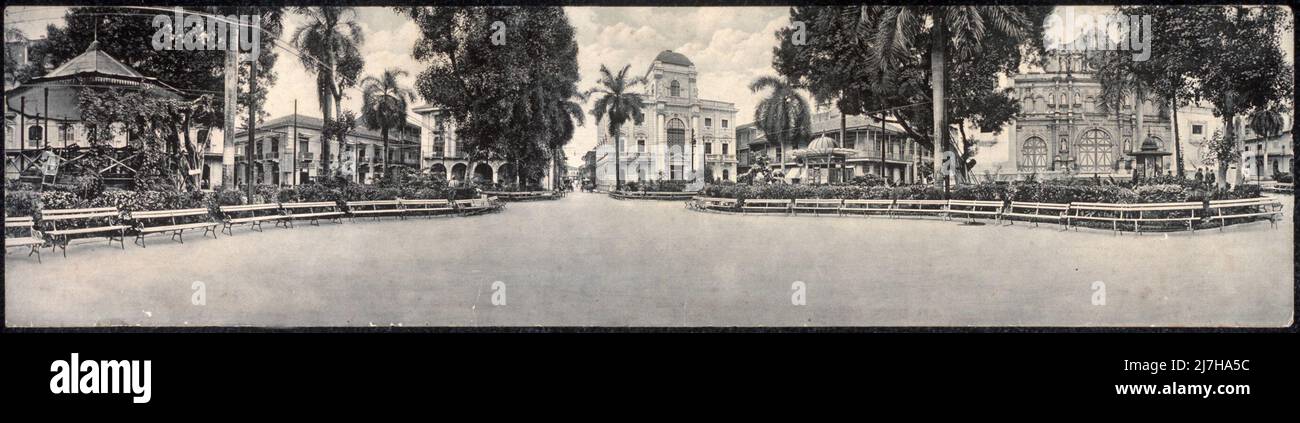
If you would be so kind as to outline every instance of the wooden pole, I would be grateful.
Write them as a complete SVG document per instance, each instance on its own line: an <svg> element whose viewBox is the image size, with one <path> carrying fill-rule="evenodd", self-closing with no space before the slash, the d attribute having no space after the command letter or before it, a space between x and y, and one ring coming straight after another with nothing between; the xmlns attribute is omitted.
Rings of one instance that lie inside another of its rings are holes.
<svg viewBox="0 0 1300 423"><path fill-rule="evenodd" d="M256 82L257 64L256 58L250 61L249 117L248 115L248 142L245 148L245 154L247 166L246 170L247 196L250 203L254 202L254 197L255 191L253 181L254 172L253 167L254 142L256 129L255 126L256 113L255 95L257 88Z"/></svg>

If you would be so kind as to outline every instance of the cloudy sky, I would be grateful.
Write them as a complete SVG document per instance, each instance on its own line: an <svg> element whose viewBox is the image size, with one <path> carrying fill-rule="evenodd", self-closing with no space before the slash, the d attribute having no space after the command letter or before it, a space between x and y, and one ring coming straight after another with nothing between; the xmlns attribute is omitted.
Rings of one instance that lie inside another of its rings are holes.
<svg viewBox="0 0 1300 423"><path fill-rule="evenodd" d="M750 93L746 85L759 76L774 74L771 65L776 30L788 24L788 9L784 7L576 7L565 9L571 23L576 29L581 77L580 89L594 87L599 67L603 64L615 70L629 64L634 75L642 75L655 55L662 50L673 50L684 54L695 63L699 72L700 94L703 98L734 103L739 110L736 120L740 123L749 122L759 95ZM418 35L417 25L388 8L357 7L357 19L366 37L362 50L366 65L363 75L377 74L388 68L406 69L411 74L402 82L410 87L423 66L411 58L411 50ZM277 66L278 82L272 89L266 107L271 116L292 114L295 98L301 114L320 116L314 92L314 79L292 54L282 50ZM63 7L10 7L5 9L5 26L22 29L29 37L43 38L47 23L62 24ZM594 118L578 131L567 150L570 157L579 156L595 144ZM360 110L360 92L352 89L344 103L345 109ZM287 35L304 22L297 14L287 14L285 24ZM1287 34L1282 37L1283 47L1290 57L1293 53L1293 38ZM1080 13L1106 13L1099 9Z"/></svg>

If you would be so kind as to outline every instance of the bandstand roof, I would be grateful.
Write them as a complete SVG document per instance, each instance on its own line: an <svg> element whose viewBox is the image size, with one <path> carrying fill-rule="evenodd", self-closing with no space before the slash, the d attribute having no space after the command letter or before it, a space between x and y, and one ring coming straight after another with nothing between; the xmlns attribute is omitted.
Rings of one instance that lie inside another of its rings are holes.
<svg viewBox="0 0 1300 423"><path fill-rule="evenodd" d="M75 121L81 118L77 92L79 88L87 85L107 88L120 87L129 87L141 89L155 89L161 95L179 99L178 90L154 78L145 76L136 70L98 49L98 41L93 41L84 53L73 58L44 76L33 78L5 93L7 107L10 111L23 114L30 118L35 118L37 114L43 115L48 111L50 119L62 121ZM47 88L49 104L45 103Z"/></svg>

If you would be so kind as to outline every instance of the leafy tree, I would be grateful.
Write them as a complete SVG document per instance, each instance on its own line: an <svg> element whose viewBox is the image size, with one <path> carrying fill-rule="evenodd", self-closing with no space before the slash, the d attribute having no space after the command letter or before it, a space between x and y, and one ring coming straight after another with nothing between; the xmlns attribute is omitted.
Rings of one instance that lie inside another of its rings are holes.
<svg viewBox="0 0 1300 423"><path fill-rule="evenodd" d="M384 173L389 172L389 131L394 129L401 130L405 124L408 107L407 100L416 97L414 91L399 84L398 78L408 76L408 72L398 69L388 69L378 76L369 76L360 83L363 93L362 121L368 129L380 131L383 148L383 165Z"/></svg>
<svg viewBox="0 0 1300 423"><path fill-rule="evenodd" d="M202 140L193 140L190 135L190 128L198 126L213 126L219 123L221 115L216 113L216 108L211 96L203 95L193 100L172 97L160 93L161 87L126 91L94 87L79 89L78 101L83 121L91 130L90 166L82 166L86 171L96 176L104 163L105 146L117 135L130 134L128 146L141 153L135 165L136 187L155 189L198 190L199 180L198 175L190 175L188 171L202 167Z"/></svg>
<svg viewBox="0 0 1300 423"><path fill-rule="evenodd" d="M626 65L615 75L603 64L600 69L601 76L596 87L590 89L583 94L584 97L598 96L591 111L598 121L608 118L608 128L609 134L614 136L615 154L615 189L622 188L621 157L621 140L620 129L629 119L638 124L644 123L643 99L641 95L634 90L638 87L649 82L643 77L628 77L630 65Z"/></svg>
<svg viewBox="0 0 1300 423"><path fill-rule="evenodd" d="M574 31L562 9L554 7L405 7L397 10L413 19L422 31L413 51L415 59L429 66L417 76L416 89L425 101L442 106L457 124L456 137L462 141L472 171L477 161L506 158L512 161L518 181L540 172L539 164L551 155L546 152L565 132L563 123L556 119L558 112L547 112L575 93L578 77Z"/></svg>
<svg viewBox="0 0 1300 423"><path fill-rule="evenodd" d="M1195 27L1209 33L1200 38L1204 44L1196 52L1201 65L1195 74L1198 82L1197 95L1212 104L1216 116L1223 118L1225 131L1223 147L1234 151L1218 151L1216 186L1221 189L1226 187L1226 175L1228 164L1240 157L1241 141L1236 129L1236 118L1252 111L1269 109L1293 96L1293 66L1287 63L1281 48L1279 34L1289 32L1291 24L1286 10L1275 6L1248 7L1244 6L1212 6L1213 13L1200 13L1193 16L1198 20ZM1239 171L1236 184L1241 185L1243 175Z"/></svg>
<svg viewBox="0 0 1300 423"><path fill-rule="evenodd" d="M296 29L289 42L300 52L299 58L306 71L316 75L318 102L326 125L335 118L334 111L342 112L341 104L344 90L355 86L364 64L359 48L363 44L364 38L359 25L355 22L356 12L352 7L295 7L294 12L306 18L308 23ZM321 169L327 174L333 172L329 142L322 142ZM339 152L340 158L344 146L340 142Z"/></svg>

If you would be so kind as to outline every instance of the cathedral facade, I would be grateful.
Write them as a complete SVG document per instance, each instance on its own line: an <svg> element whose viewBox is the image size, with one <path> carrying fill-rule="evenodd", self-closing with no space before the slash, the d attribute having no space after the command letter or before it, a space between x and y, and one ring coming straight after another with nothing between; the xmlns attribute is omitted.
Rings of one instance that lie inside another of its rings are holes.
<svg viewBox="0 0 1300 423"><path fill-rule="evenodd" d="M618 165L622 168L622 182L644 182L661 180L694 181L737 180L737 147L735 143L736 109L733 103L699 98L697 68L685 55L667 50L657 55L644 74L647 82L642 93L644 121L639 124L630 120L620 128ZM596 121L597 135L595 180L600 189L613 189L616 180L615 137L610 134L607 118Z"/></svg>
<svg viewBox="0 0 1300 423"><path fill-rule="evenodd" d="M1081 53L1051 55L1041 70L1015 75L1012 86L1020 102L1021 111L1010 128L1011 157L1015 162L1017 172L1022 178L1032 174L1041 179L1048 178L1096 176L1130 177L1135 173L1149 175L1164 175L1172 172L1173 136L1168 112L1158 99L1148 96L1138 105L1131 96L1126 97L1117 114L1114 107L1102 108L1101 85L1093 76L1092 71Z"/></svg>

